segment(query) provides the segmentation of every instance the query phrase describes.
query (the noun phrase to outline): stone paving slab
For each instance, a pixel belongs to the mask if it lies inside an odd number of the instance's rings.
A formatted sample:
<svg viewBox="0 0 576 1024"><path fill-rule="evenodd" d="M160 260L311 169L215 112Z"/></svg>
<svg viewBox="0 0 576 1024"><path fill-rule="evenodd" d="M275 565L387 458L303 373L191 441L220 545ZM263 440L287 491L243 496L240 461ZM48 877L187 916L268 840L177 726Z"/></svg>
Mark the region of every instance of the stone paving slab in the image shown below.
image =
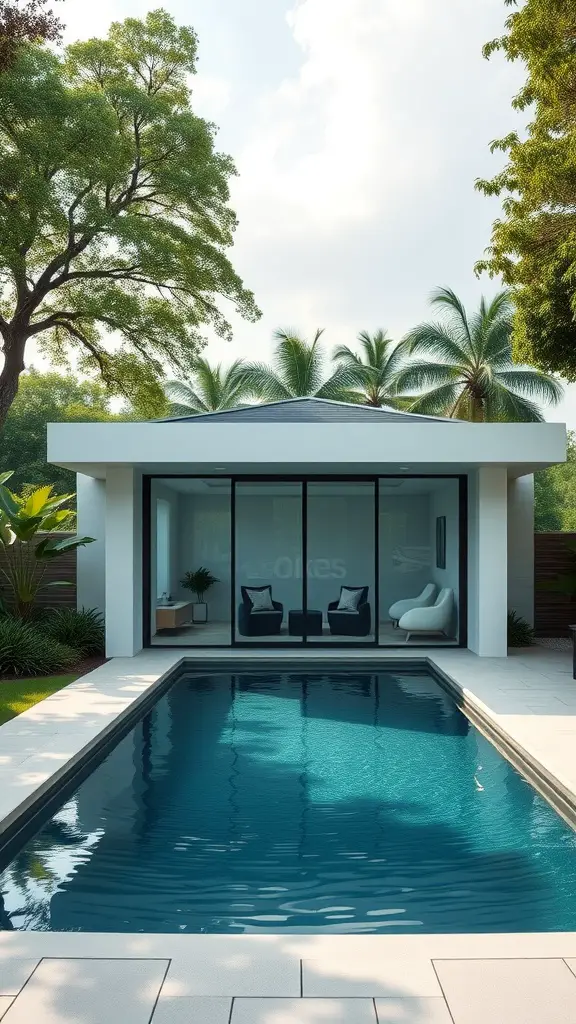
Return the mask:
<svg viewBox="0 0 576 1024"><path fill-rule="evenodd" d="M418 999L414 998L386 999L376 999L375 1002L378 1024L454 1024L453 1018L443 997L437 998Z"/></svg>
<svg viewBox="0 0 576 1024"><path fill-rule="evenodd" d="M301 995L300 964L298 957L276 958L270 955L252 954L238 950L236 954L203 956L187 962L182 959L172 960L162 991L169 996L280 996L285 997Z"/></svg>
<svg viewBox="0 0 576 1024"><path fill-rule="evenodd" d="M9 996L16 996L28 980L39 963L39 958L16 958L0 959L0 996L4 997Z"/></svg>
<svg viewBox="0 0 576 1024"><path fill-rule="evenodd" d="M46 959L41 962L5 1014L4 1024L103 1024L149 1024L156 1004L168 965L167 961L140 960Z"/></svg>
<svg viewBox="0 0 576 1024"><path fill-rule="evenodd" d="M488 959L473 961L435 961L435 967L455 1024L549 1024L573 1024L576 1019L576 978L562 959Z"/></svg>
<svg viewBox="0 0 576 1024"><path fill-rule="evenodd" d="M309 999L284 1000L280 999L238 999L234 1001L230 1024L378 1024L373 1000L365 999L343 999L339 1000Z"/></svg>
<svg viewBox="0 0 576 1024"><path fill-rule="evenodd" d="M229 1024L232 1006L232 998L208 998L204 997L186 998L173 998L165 995L162 990L153 1017L153 1024Z"/></svg>
<svg viewBox="0 0 576 1024"><path fill-rule="evenodd" d="M302 995L313 997L336 997L340 998L385 996L390 997L435 997L443 995L430 959L409 957L393 958L372 955L363 958L357 957L347 961L332 957L314 960L303 959L302 964Z"/></svg>

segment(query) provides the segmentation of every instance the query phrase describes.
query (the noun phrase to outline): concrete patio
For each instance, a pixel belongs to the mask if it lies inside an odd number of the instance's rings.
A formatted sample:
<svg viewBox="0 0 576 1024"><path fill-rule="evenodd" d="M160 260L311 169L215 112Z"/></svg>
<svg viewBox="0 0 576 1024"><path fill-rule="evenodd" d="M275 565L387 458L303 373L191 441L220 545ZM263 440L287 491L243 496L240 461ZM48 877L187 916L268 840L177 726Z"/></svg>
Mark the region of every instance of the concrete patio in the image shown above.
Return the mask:
<svg viewBox="0 0 576 1024"><path fill-rule="evenodd" d="M0 1017L9 1024L102 1024L117 1021L127 1024L345 1024L487 1024L567 1024L576 1020L576 933L375 936L313 935L117 935L84 933L0 932ZM470 716L531 771L541 792L549 786L557 807L570 822L576 819L576 692L569 653L540 647L516 652L507 659L481 659L464 650L419 650L417 658L435 667L464 702ZM0 728L0 833L118 724L119 717L133 714L183 657L191 667L201 659L177 649L148 651L132 659L114 659ZM338 662L385 664L403 657L415 661L416 651L377 653L365 651L338 651ZM265 651L214 651L213 661L235 663L269 659ZM274 651L274 660L327 662L329 651ZM209 652L202 651L201 664L211 661Z"/></svg>

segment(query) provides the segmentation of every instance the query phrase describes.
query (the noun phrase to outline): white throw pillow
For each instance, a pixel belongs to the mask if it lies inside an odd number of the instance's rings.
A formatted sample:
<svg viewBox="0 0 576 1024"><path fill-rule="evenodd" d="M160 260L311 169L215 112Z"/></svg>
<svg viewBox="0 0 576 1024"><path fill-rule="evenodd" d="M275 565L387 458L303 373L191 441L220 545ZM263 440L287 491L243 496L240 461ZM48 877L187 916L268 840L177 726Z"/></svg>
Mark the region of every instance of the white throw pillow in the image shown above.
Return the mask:
<svg viewBox="0 0 576 1024"><path fill-rule="evenodd" d="M342 587L337 611L347 611L356 612L363 592L363 589L354 589Z"/></svg>
<svg viewBox="0 0 576 1024"><path fill-rule="evenodd" d="M269 611L274 610L271 595L271 591L270 586L262 590L245 589L252 604L252 611Z"/></svg>

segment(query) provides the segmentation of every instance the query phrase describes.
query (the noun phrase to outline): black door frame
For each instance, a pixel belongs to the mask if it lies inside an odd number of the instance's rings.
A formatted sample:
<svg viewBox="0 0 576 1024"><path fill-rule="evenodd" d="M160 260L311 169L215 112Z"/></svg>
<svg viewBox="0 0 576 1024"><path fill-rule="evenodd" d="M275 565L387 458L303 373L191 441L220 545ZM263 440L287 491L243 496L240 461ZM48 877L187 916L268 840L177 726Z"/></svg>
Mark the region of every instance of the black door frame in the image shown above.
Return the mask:
<svg viewBox="0 0 576 1024"><path fill-rule="evenodd" d="M467 620L468 598L468 477L462 474L347 474L343 475L219 474L154 473L142 475L143 539L142 549L143 643L144 648L175 646L151 642L151 485L153 479L221 479L230 481L231 610L230 619L230 643L217 645L183 644L179 646L200 650L215 650L233 647L263 650L312 648L327 649L405 648L405 643L379 645L380 614L380 552L379 547L380 481L386 479L455 479L459 481L459 632L458 643L434 644L438 648L451 647L467 648L468 638ZM307 557L308 553L307 506L308 482L339 483L355 483L366 482L374 484L374 552L375 574L374 617L374 640L347 641L340 639L319 642L305 635L302 639L291 642L283 640L262 642L236 639L236 483L274 482L300 483L301 493L302 607L307 609ZM430 646L425 642L409 646L416 650Z"/></svg>

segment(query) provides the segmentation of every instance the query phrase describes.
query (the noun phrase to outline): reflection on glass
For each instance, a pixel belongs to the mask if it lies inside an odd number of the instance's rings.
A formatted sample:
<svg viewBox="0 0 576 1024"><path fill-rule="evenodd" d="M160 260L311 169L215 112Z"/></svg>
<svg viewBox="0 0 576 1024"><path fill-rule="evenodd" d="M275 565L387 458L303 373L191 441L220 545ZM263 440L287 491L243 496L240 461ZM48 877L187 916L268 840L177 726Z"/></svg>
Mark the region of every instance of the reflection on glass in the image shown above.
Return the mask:
<svg viewBox="0 0 576 1024"><path fill-rule="evenodd" d="M227 478L182 478L152 479L150 516L151 526L150 592L151 596L150 621L152 644L186 646L229 645L231 638L231 483ZM182 585L187 573L196 572L201 568L207 569L217 581L206 590Z"/></svg>
<svg viewBox="0 0 576 1024"><path fill-rule="evenodd" d="M380 644L418 644L457 643L459 632L458 616L460 559L459 544L459 482L456 478L393 478L380 480L379 512Z"/></svg>
<svg viewBox="0 0 576 1024"><path fill-rule="evenodd" d="M375 590L375 486L373 482L357 482L327 481L309 483L307 489L307 570L308 624L310 639L333 643L374 642Z"/></svg>
<svg viewBox="0 0 576 1024"><path fill-rule="evenodd" d="M235 500L236 560L236 638L241 642L271 643L284 642L302 643L301 624L298 620L298 613L302 614L303 597L302 572L302 484L278 481L244 481L236 483Z"/></svg>

